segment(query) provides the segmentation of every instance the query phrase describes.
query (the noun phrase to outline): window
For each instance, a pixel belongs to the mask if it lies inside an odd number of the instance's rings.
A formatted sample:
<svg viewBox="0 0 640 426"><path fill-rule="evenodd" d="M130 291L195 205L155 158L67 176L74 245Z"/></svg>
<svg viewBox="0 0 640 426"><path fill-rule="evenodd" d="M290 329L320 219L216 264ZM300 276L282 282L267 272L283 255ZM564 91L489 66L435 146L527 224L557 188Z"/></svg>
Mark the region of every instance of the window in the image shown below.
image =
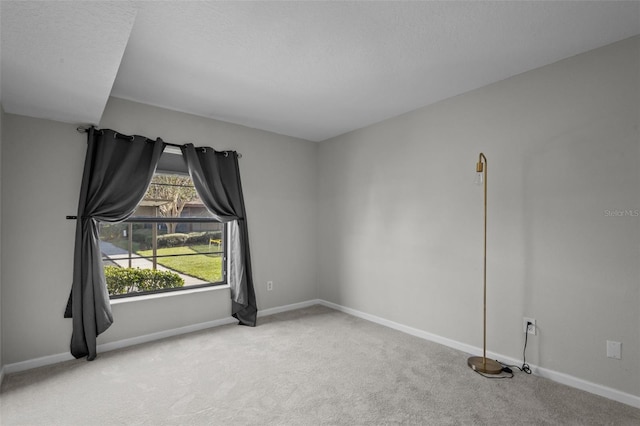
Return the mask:
<svg viewBox="0 0 640 426"><path fill-rule="evenodd" d="M114 298L224 284L226 280L226 262L225 225L216 221L202 203L189 176L172 170L156 171L148 190L134 214L125 222L114 224L104 222L100 224L100 242L106 281L110 296Z"/></svg>

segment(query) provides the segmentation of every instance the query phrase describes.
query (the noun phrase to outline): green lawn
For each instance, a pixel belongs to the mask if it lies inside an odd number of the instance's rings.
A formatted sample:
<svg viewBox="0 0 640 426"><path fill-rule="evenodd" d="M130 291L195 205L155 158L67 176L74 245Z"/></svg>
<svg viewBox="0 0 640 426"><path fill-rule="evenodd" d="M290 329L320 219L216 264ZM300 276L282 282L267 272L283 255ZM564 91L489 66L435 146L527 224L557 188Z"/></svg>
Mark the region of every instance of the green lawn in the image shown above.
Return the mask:
<svg viewBox="0 0 640 426"><path fill-rule="evenodd" d="M222 281L222 256L218 254L201 254L197 255L168 257L160 257L156 260L159 264L175 271L201 279L210 282L218 282ZM208 245L197 245L188 247L177 247L157 249L157 256L169 255L192 254L209 251ZM137 251L140 256L152 256L152 250Z"/></svg>

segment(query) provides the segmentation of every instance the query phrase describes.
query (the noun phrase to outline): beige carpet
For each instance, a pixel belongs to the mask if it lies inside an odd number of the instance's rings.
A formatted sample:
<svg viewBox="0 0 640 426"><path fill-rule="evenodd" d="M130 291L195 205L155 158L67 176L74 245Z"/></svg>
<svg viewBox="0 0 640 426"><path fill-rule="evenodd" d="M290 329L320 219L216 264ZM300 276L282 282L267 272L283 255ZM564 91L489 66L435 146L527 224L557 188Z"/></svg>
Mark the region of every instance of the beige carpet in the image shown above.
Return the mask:
<svg viewBox="0 0 640 426"><path fill-rule="evenodd" d="M246 425L357 425L372 424L449 425L640 425L640 410L537 377L519 373L514 379L490 380L481 377L466 367L467 354L320 306L260 318L258 327L225 326L100 355L94 362L73 361L6 376L2 387L0 410L1 425Z"/></svg>

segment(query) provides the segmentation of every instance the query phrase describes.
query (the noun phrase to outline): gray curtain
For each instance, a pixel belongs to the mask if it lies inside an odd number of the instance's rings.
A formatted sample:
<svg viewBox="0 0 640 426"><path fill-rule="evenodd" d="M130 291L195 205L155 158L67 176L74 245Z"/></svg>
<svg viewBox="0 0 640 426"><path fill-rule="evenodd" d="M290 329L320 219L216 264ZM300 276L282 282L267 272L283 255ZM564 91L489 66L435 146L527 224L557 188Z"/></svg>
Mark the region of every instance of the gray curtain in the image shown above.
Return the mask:
<svg viewBox="0 0 640 426"><path fill-rule="evenodd" d="M109 129L98 130L91 128L88 132L88 143L78 207L75 242L73 278L71 292L65 312L65 318L72 318L73 330L70 348L73 356L79 358L86 356L89 361L96 358L96 339L98 335L107 330L113 322L108 292L104 276L99 240L98 221L119 222L131 216L142 199L150 183L165 144L159 139L154 141L140 136L125 136Z"/></svg>
<svg viewBox="0 0 640 426"><path fill-rule="evenodd" d="M256 326L257 308L252 277L247 223L238 163L238 154L233 151L218 152L210 148L195 148L192 143L182 147L182 151L195 187L200 197L207 208L219 221L228 223L229 229L228 253L229 259L228 281L231 290L232 308L232 315L239 320L239 325Z"/></svg>

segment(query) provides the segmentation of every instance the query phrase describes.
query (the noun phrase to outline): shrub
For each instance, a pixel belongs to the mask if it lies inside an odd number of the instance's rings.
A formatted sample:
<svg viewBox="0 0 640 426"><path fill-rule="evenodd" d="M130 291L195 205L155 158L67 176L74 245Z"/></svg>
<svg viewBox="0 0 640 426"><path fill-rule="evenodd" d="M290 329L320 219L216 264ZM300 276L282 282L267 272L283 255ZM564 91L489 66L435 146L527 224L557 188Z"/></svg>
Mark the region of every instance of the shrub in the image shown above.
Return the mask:
<svg viewBox="0 0 640 426"><path fill-rule="evenodd" d="M221 231L203 231L201 232L192 232L188 234L188 238L185 245L191 245L208 244L210 239L221 239Z"/></svg>
<svg viewBox="0 0 640 426"><path fill-rule="evenodd" d="M176 288L184 286L184 281L178 274L168 271L163 271L135 268L123 268L111 266L104 266L104 272L108 290L110 295L116 295L134 292L151 291L169 288Z"/></svg>
<svg viewBox="0 0 640 426"><path fill-rule="evenodd" d="M218 230L214 231L207 231L207 244L209 239L209 238L218 239L222 239L223 237L223 231L221 230Z"/></svg>
<svg viewBox="0 0 640 426"><path fill-rule="evenodd" d="M157 237L157 247L160 248L181 246L185 245L188 238L188 234L178 233L174 233L172 234L168 234L162 235Z"/></svg>
<svg viewBox="0 0 640 426"><path fill-rule="evenodd" d="M152 246L152 229L146 228L137 228L139 229L134 228L134 231L132 237L132 241L139 243L144 246Z"/></svg>
<svg viewBox="0 0 640 426"><path fill-rule="evenodd" d="M206 237L206 232L190 232L186 241L187 246L188 245L203 244L206 242L208 243L207 235Z"/></svg>

